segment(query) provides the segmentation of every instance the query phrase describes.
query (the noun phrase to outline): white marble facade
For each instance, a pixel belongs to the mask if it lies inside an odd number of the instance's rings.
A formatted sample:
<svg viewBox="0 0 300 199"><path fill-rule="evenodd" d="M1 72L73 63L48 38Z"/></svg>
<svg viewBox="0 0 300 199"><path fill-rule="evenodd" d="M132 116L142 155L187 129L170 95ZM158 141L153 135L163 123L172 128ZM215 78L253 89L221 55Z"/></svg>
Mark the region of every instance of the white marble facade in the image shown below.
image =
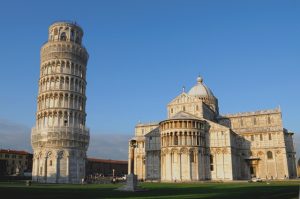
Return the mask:
<svg viewBox="0 0 300 199"><path fill-rule="evenodd" d="M249 179L252 177L259 177L263 179L273 179L296 178L296 172L295 151L293 147L293 134L285 129L282 124L281 110L279 109L243 113L223 115L219 115L218 100L204 83L202 78L198 76L196 85L188 92L184 91L167 105L168 118L161 122L146 124L138 123L135 128L135 136L129 141L129 168L128 172L135 172L140 180L177 182L211 180L224 180Z"/></svg>
<svg viewBox="0 0 300 199"><path fill-rule="evenodd" d="M49 36L48 41L41 47L41 57L39 86L36 119L36 125L32 128L31 139L34 154L33 159L33 166L32 177L34 181L46 183L80 183L85 174L85 167L86 153L89 142L89 130L85 126L85 121L86 115L85 108L86 98L85 94L86 86L86 70L88 58L88 53L81 43L83 35L83 30L76 23L62 22L56 22L49 27Z"/></svg>

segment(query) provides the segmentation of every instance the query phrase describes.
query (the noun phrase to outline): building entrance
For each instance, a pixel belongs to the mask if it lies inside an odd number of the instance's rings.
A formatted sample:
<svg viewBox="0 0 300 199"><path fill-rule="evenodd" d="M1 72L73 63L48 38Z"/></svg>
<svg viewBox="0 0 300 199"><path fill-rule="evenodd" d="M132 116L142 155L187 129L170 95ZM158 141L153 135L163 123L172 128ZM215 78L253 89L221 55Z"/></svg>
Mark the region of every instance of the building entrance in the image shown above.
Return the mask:
<svg viewBox="0 0 300 199"><path fill-rule="evenodd" d="M250 173L251 177L256 177L256 166L252 165L250 167Z"/></svg>

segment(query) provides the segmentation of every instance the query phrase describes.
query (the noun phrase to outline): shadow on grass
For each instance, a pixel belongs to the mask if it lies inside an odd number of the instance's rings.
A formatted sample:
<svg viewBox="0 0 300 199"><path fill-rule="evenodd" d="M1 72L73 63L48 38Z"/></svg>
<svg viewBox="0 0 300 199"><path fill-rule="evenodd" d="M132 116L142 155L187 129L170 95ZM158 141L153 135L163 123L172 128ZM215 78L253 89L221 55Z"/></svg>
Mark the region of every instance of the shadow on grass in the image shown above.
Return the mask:
<svg viewBox="0 0 300 199"><path fill-rule="evenodd" d="M58 199L63 198L78 199L76 198L87 199L112 198L205 198L209 199L216 198L232 199L236 198L249 199L271 198L278 199L284 199L297 198L299 189L299 182L292 183L273 183L269 184L263 183L197 183L179 184L157 183L144 183L140 185L149 191L141 192L123 192L114 190L120 185L105 184L99 185L78 185L34 184L26 188L25 183L0 183L0 194L10 199L16 198L21 199L37 199L35 198L43 199L54 198Z"/></svg>

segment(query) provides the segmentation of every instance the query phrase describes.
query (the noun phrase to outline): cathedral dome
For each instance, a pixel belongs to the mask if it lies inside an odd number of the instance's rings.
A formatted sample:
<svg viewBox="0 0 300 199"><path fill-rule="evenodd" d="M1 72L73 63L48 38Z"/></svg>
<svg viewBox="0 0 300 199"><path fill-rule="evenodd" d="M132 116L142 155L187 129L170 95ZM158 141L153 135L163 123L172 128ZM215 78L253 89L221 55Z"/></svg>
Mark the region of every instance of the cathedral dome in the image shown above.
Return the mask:
<svg viewBox="0 0 300 199"><path fill-rule="evenodd" d="M212 92L203 82L203 78L199 76L197 79L197 84L193 87L192 87L188 93L189 95L193 96L202 97L211 98L215 98Z"/></svg>

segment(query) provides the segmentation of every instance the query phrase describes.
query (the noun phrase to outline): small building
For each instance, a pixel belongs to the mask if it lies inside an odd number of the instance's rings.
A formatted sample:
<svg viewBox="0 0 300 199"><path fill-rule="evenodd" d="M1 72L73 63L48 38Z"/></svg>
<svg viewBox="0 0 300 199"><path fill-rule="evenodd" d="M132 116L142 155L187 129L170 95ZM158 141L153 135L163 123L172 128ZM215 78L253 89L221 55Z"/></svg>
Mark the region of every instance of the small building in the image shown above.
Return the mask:
<svg viewBox="0 0 300 199"><path fill-rule="evenodd" d="M87 158L86 165L86 176L91 176L91 175L95 176L96 175L100 175L105 177L110 176L125 176L123 175L127 174L128 166L128 162L126 161L119 160L101 159L91 158Z"/></svg>
<svg viewBox="0 0 300 199"><path fill-rule="evenodd" d="M0 149L0 176L10 176L14 175L23 176L25 172L26 173L31 173L32 171L32 159L33 155L31 153L24 151L13 150L7 149Z"/></svg>

